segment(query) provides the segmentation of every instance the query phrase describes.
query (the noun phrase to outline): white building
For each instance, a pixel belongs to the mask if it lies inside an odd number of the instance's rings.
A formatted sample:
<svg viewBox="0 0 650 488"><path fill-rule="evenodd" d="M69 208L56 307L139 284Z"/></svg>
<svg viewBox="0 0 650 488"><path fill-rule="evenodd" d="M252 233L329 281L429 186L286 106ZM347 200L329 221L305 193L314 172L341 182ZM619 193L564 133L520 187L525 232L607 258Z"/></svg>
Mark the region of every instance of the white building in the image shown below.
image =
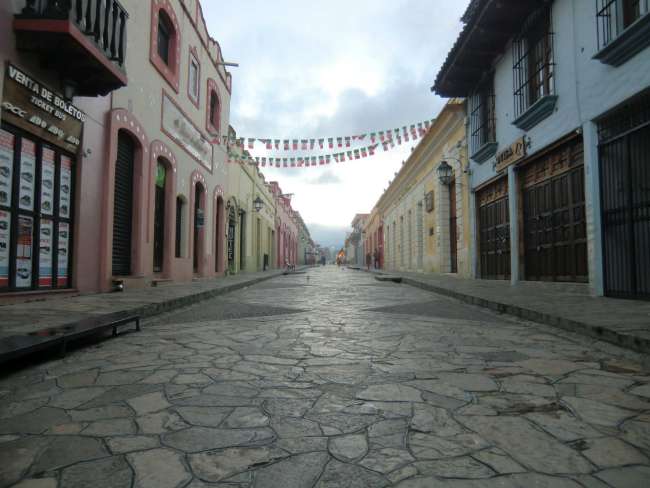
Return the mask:
<svg viewBox="0 0 650 488"><path fill-rule="evenodd" d="M594 295L650 298L650 93L650 0L613 0L500 1L473 0L464 16L464 28L437 77L433 90L445 97L468 97L468 129L471 181L474 198L469 210L477 236L473 243L473 272L476 277L496 279L588 282Z"/></svg>

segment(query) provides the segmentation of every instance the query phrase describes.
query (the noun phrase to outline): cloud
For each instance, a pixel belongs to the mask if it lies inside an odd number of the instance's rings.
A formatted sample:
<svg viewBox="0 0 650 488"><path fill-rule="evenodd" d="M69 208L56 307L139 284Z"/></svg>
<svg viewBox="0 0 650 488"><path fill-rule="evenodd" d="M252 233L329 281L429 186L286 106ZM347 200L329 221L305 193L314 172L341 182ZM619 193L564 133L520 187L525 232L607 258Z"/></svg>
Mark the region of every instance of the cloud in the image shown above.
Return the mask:
<svg viewBox="0 0 650 488"><path fill-rule="evenodd" d="M241 67L233 69L233 94L231 102L231 123L241 137L302 138L334 137L394 128L435 117L445 102L429 91L435 76L460 31L460 17L470 0L396 0L389 2L370 0L329 0L325 2L297 2L293 0L243 0L239 2L212 2L202 0L209 31L219 41L226 59L239 62ZM295 193L292 203L308 222L332 227L347 226L356 213L369 212L410 152L411 143L387 153L380 151L376 157L322 167L298 169L262 169L269 180L278 180L284 191ZM288 157L296 155L280 151L273 157ZM255 155L270 156L256 148Z"/></svg>
<svg viewBox="0 0 650 488"><path fill-rule="evenodd" d="M308 180L308 183L314 185L329 185L341 183L342 181L340 177L331 171L327 170L318 176L312 179Z"/></svg>

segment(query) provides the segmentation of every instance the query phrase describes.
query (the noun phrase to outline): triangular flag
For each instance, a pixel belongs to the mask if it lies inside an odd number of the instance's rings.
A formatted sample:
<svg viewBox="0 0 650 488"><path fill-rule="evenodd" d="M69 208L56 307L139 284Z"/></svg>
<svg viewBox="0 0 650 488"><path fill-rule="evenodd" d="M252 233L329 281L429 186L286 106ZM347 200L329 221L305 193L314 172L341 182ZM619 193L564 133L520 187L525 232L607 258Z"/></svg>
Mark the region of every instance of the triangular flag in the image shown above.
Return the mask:
<svg viewBox="0 0 650 488"><path fill-rule="evenodd" d="M354 151L354 155L355 159L359 159L360 158L360 154L358 149L355 149Z"/></svg>
<svg viewBox="0 0 650 488"><path fill-rule="evenodd" d="M301 150L308 150L308 140L306 139L302 139L301 142Z"/></svg>
<svg viewBox="0 0 650 488"><path fill-rule="evenodd" d="M318 142L320 149L323 149L323 144L324 146L325 139L318 139Z"/></svg>
<svg viewBox="0 0 650 488"><path fill-rule="evenodd" d="M314 149L316 140L314 139L310 139L309 142L310 146L310 150L313 150Z"/></svg>
<svg viewBox="0 0 650 488"><path fill-rule="evenodd" d="M349 137L345 137L345 145L346 147L350 147L351 145L351 138Z"/></svg>
<svg viewBox="0 0 650 488"><path fill-rule="evenodd" d="M281 141L279 139L275 139L274 141L275 149L278 150L280 149L280 145Z"/></svg>
<svg viewBox="0 0 650 488"><path fill-rule="evenodd" d="M341 137L337 137L337 144L338 148L342 148L343 146L343 138Z"/></svg>
<svg viewBox="0 0 650 488"><path fill-rule="evenodd" d="M326 155L325 160L326 158L326 164L330 164L331 162L331 157L330 155Z"/></svg>
<svg viewBox="0 0 650 488"><path fill-rule="evenodd" d="M328 145L331 150L334 146L334 139L332 138L328 138Z"/></svg>
<svg viewBox="0 0 650 488"><path fill-rule="evenodd" d="M283 147L285 151L288 151L290 147L290 141L288 140L283 140Z"/></svg>
<svg viewBox="0 0 650 488"><path fill-rule="evenodd" d="M254 149L255 138L249 138L248 141L248 148L250 149Z"/></svg>
<svg viewBox="0 0 650 488"><path fill-rule="evenodd" d="M295 138L292 142L292 148L294 151L298 150L299 141L296 139Z"/></svg>
<svg viewBox="0 0 650 488"><path fill-rule="evenodd" d="M373 144L376 142L376 133L371 133L371 140Z"/></svg>

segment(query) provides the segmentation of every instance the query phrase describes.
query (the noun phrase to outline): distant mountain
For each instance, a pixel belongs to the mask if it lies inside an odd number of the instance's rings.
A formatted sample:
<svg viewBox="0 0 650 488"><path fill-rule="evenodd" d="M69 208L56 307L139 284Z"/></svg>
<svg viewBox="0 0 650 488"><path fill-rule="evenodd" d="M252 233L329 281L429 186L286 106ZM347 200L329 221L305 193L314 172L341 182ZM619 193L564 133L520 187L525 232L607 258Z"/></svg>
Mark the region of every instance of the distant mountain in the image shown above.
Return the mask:
<svg viewBox="0 0 650 488"><path fill-rule="evenodd" d="M319 224L307 224L311 236L314 241L323 247L328 247L333 246L339 248L343 246L347 233L351 230L347 227L341 227L327 226Z"/></svg>

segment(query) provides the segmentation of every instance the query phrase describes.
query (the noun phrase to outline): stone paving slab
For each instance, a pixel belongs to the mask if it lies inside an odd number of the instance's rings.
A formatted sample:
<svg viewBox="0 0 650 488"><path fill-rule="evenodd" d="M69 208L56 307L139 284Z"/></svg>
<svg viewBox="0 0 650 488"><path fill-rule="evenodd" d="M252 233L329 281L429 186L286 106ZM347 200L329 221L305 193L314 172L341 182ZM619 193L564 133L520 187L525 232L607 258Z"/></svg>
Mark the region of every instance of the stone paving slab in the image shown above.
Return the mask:
<svg viewBox="0 0 650 488"><path fill-rule="evenodd" d="M195 303L283 275L281 269L258 273L243 273L238 275L207 280L199 280L186 283L170 284L163 287L153 287L126 290L122 292L60 297L54 297L44 300L15 303L4 305L0 304L0 338L16 335L23 335L48 327L58 326L93 316L123 311L128 311L143 317L148 317Z"/></svg>
<svg viewBox="0 0 650 488"><path fill-rule="evenodd" d="M650 479L650 370L647 356L563 330L501 314L406 285L372 287L373 276L326 266L309 270L307 275L285 276L143 320L143 331L72 351L66 358L44 361L16 370L0 370L0 488L29 487L60 488L98 487L117 488L429 488L433 487L476 488L646 488Z"/></svg>
<svg viewBox="0 0 650 488"><path fill-rule="evenodd" d="M495 280L476 280L460 278L454 275L395 272L386 273L382 271L370 270L381 281L398 279L403 283L503 313L576 332L643 353L650 353L650 301L627 300L590 296L589 285L572 283L524 282L512 286L509 281Z"/></svg>

